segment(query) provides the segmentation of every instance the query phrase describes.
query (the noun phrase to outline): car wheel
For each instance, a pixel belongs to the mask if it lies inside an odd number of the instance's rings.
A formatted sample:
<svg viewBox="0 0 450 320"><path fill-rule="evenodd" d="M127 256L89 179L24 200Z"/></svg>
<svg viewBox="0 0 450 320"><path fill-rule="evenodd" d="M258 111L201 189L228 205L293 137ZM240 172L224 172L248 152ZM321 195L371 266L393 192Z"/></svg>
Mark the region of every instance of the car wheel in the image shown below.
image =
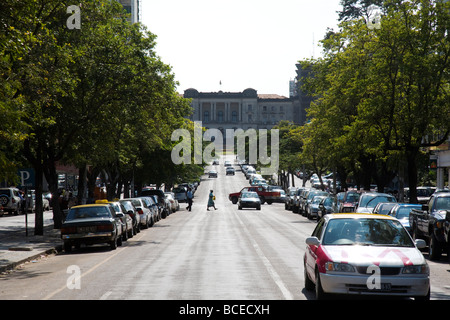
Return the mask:
<svg viewBox="0 0 450 320"><path fill-rule="evenodd" d="M71 243L67 242L64 242L64 250L67 254L68 253L72 252L72 247Z"/></svg>
<svg viewBox="0 0 450 320"><path fill-rule="evenodd" d="M261 210L261 206L259 206L258 205L257 210Z"/></svg>
<svg viewBox="0 0 450 320"><path fill-rule="evenodd" d="M435 236L433 231L432 231L430 239L429 248L429 256L430 260L439 260L442 254L442 247L439 242Z"/></svg>
<svg viewBox="0 0 450 320"><path fill-rule="evenodd" d="M305 289L310 291L314 290L315 286L313 280L312 282L308 275L307 273L306 266L304 263L304 285Z"/></svg>
<svg viewBox="0 0 450 320"><path fill-rule="evenodd" d="M125 229L125 231L123 231L122 236L122 241L127 241L129 236L129 231Z"/></svg>
<svg viewBox="0 0 450 320"><path fill-rule="evenodd" d="M232 201L233 204L236 204L238 202L238 198L236 197L232 197L231 201Z"/></svg>
<svg viewBox="0 0 450 320"><path fill-rule="evenodd" d="M117 246L122 246L123 242L122 240L122 236L118 236L116 240L117 242Z"/></svg>
<svg viewBox="0 0 450 320"><path fill-rule="evenodd" d="M242 208L239 204L238 209L238 210L242 210Z"/></svg>
<svg viewBox="0 0 450 320"><path fill-rule="evenodd" d="M320 279L320 274L317 270L316 273L316 279L315 290L316 300L325 300L329 297L328 296L323 290Z"/></svg>
<svg viewBox="0 0 450 320"><path fill-rule="evenodd" d="M110 247L112 251L113 250L117 249L117 238L113 239L110 243Z"/></svg>

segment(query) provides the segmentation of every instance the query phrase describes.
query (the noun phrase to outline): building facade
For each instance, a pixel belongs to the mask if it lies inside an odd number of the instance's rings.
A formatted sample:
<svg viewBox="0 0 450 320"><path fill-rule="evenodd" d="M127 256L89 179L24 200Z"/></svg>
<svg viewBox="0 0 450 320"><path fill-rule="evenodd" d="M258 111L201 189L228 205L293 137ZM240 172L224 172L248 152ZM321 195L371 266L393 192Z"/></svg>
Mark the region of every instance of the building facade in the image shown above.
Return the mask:
<svg viewBox="0 0 450 320"><path fill-rule="evenodd" d="M241 92L200 92L192 88L185 90L183 97L191 100L191 104L193 112L189 120L196 121L202 121L202 127L219 129L225 137L226 129L241 129L246 130L251 129L271 129L282 120L286 120L296 123L295 119L299 118L296 113L300 112L297 99L273 94L258 94L255 89L249 88Z"/></svg>

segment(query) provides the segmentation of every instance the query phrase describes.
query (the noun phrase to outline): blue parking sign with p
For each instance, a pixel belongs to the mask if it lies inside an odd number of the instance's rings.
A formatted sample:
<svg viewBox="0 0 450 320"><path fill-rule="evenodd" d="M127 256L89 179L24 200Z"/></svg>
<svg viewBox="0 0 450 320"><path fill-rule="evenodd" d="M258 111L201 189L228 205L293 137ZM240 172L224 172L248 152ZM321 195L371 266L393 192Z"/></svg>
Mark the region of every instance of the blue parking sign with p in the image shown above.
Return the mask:
<svg viewBox="0 0 450 320"><path fill-rule="evenodd" d="M35 174L34 169L30 168L26 168L28 169L21 169L18 171L19 179L19 187L23 187L34 188L35 186Z"/></svg>

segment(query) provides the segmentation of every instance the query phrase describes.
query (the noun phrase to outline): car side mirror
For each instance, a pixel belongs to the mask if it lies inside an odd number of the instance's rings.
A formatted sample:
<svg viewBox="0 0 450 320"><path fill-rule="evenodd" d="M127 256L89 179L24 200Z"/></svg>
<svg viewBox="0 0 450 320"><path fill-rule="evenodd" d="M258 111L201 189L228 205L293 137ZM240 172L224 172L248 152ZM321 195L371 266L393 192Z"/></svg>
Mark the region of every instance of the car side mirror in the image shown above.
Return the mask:
<svg viewBox="0 0 450 320"><path fill-rule="evenodd" d="M120 218L124 217L124 214L122 213L116 213L116 216Z"/></svg>
<svg viewBox="0 0 450 320"><path fill-rule="evenodd" d="M447 210L446 213L445 220L450 222L450 210Z"/></svg>
<svg viewBox="0 0 450 320"><path fill-rule="evenodd" d="M306 240L306 244L309 245L317 246L320 245L320 241L317 237L313 236L315 237L308 237Z"/></svg>
<svg viewBox="0 0 450 320"><path fill-rule="evenodd" d="M422 206L422 210L427 211L428 209L428 204L423 204Z"/></svg>
<svg viewBox="0 0 450 320"><path fill-rule="evenodd" d="M419 249L425 248L427 245L425 240L421 239L416 239L415 242L416 247Z"/></svg>

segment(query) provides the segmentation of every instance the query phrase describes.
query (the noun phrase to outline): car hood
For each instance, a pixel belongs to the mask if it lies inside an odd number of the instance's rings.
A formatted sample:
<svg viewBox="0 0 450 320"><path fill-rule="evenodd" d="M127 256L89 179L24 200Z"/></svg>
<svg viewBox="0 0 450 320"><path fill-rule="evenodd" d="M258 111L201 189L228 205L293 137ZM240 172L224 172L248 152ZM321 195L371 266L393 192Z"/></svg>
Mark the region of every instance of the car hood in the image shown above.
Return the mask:
<svg viewBox="0 0 450 320"><path fill-rule="evenodd" d="M420 265L426 263L424 256L416 247L397 247L375 246L360 246L356 245L344 246L336 246L323 246L325 252L332 261L335 262L348 263L357 266L365 266L374 264L379 266L400 267L411 265Z"/></svg>

